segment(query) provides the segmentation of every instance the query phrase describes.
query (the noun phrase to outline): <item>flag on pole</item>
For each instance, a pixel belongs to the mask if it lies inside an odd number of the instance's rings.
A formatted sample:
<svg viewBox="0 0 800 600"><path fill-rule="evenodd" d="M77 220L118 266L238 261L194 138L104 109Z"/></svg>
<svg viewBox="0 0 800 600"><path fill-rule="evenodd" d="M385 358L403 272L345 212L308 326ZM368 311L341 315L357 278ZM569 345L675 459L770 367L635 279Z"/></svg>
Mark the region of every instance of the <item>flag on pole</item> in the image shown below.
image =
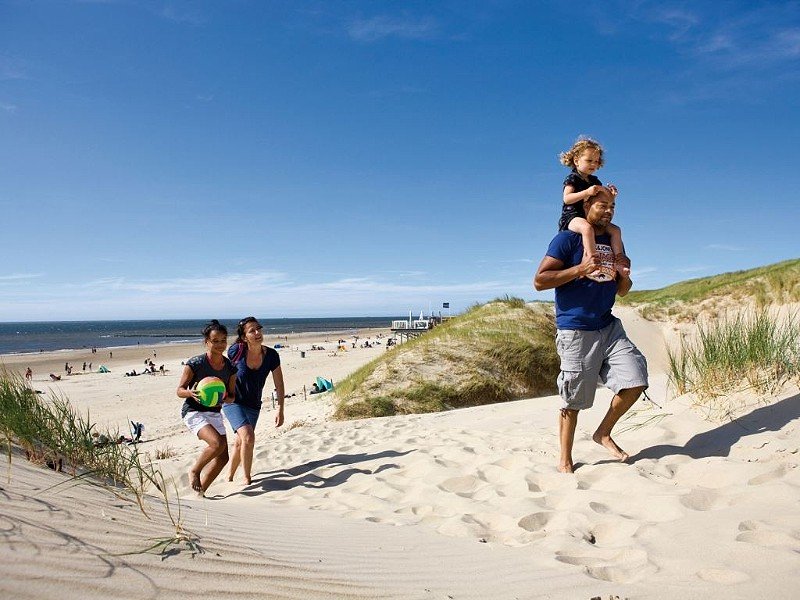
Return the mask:
<svg viewBox="0 0 800 600"><path fill-rule="evenodd" d="M443 302L442 307L445 308L450 308L450 303L448 302Z"/></svg>

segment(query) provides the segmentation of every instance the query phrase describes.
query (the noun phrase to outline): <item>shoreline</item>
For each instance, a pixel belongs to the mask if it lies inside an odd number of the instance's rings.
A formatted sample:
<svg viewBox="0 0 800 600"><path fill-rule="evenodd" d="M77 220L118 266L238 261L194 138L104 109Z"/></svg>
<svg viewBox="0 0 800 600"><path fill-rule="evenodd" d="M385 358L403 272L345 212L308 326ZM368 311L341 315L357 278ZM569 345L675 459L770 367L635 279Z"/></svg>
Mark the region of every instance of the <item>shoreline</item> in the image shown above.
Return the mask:
<svg viewBox="0 0 800 600"><path fill-rule="evenodd" d="M168 371L175 372L181 361L205 351L201 337L194 341L174 342L118 346L99 348L93 354L91 348L49 350L41 352L0 354L0 368L22 375L29 366L34 372L33 381L52 383L48 373L53 373L62 377L62 382L78 376L98 374L98 369L102 364L115 372L138 370L144 366L144 359L152 359L157 368L163 363ZM283 336L265 336L264 345L271 347L281 343L281 353L317 352L311 346L322 346L322 351L336 351L337 339L345 339L350 350L355 335L361 339L385 339L391 336L390 327L359 330L357 334L351 334L352 330L296 333ZM74 366L72 375L65 375L64 362ZM235 335L228 334L228 345L235 341ZM91 368L84 371L82 367L84 362L92 364Z"/></svg>
<svg viewBox="0 0 800 600"><path fill-rule="evenodd" d="M321 337L334 335L339 336L352 337L356 335L360 338L374 336L376 332L390 331L391 326L384 327L336 329L320 331L292 332L284 334L274 334L268 333L264 334L265 344L268 339L274 338L279 341L291 339L302 339L310 337L317 339ZM182 345L202 343L202 336L199 334L190 340L183 337L179 340L175 340L130 344L125 344L114 346L94 346L98 351L114 351L128 348L149 347L161 347L175 345ZM79 351L91 351L93 347L84 345L80 347L45 349L26 351L14 351L0 353L0 364L6 357L31 356L36 356L49 353ZM154 335L143 335L139 337L162 338L166 336ZM229 332L228 338L235 337L235 332Z"/></svg>

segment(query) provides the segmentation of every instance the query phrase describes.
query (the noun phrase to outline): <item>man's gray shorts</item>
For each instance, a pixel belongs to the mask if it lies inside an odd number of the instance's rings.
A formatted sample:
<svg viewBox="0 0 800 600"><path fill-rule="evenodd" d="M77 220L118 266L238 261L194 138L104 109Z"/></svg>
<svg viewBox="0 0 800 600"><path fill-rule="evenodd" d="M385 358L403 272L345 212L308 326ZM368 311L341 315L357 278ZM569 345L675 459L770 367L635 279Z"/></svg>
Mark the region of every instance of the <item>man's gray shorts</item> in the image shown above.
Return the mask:
<svg viewBox="0 0 800 600"><path fill-rule="evenodd" d="M556 339L556 347L561 360L561 371L557 381L564 408L579 410L590 408L593 404L597 384L600 382L616 394L625 389L648 386L648 376L646 358L627 337L620 320L614 317L611 324L599 331L569 330L557 330Z"/></svg>

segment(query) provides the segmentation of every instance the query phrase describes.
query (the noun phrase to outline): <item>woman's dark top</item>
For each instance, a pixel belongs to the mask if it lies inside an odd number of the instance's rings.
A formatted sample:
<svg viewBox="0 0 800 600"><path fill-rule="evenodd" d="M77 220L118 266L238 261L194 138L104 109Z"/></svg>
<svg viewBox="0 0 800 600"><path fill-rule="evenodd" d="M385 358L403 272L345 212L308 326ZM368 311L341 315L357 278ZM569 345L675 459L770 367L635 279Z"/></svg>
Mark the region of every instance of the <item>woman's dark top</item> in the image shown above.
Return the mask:
<svg viewBox="0 0 800 600"><path fill-rule="evenodd" d="M223 367L219 370L213 368L208 361L207 355L205 354L190 358L186 364L192 371L193 375L186 387L190 389L196 384L206 377L217 377L222 380L227 388L230 377L236 373L235 367L232 364L229 359L223 356ZM204 406L192 398L186 398L181 410L181 416L184 418L189 411L208 412L220 412L221 408L221 403L213 407L208 407Z"/></svg>
<svg viewBox="0 0 800 600"><path fill-rule="evenodd" d="M588 175L588 180L581 177L577 170L573 168L571 172L564 181L563 187L570 186L573 188L573 192L580 192L585 190L594 185L602 185L599 179L593 175ZM585 214L582 201L576 202L572 204L567 204L562 202L562 213L559 222L559 231L563 231L568 230L569 222L573 219L577 217L585 218Z"/></svg>
<svg viewBox="0 0 800 600"><path fill-rule="evenodd" d="M278 352L271 348L262 345L262 354L263 358L261 366L257 369L252 369L246 365L247 349L248 345L238 342L230 346L228 350L228 357L233 361L236 372L236 396L235 403L249 408L260 409L262 404L262 394L268 375L280 366L280 358Z"/></svg>

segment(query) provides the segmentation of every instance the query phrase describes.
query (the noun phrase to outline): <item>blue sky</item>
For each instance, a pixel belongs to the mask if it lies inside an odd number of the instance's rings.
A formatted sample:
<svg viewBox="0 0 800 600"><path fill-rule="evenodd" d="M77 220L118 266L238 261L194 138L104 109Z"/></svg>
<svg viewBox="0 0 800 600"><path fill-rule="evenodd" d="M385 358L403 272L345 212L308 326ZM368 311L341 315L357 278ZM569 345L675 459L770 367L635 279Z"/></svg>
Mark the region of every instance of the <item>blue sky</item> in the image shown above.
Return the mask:
<svg viewBox="0 0 800 600"><path fill-rule="evenodd" d="M453 312L505 294L531 299L552 299L531 289L532 276L556 230L565 170L556 157L582 133L601 140L607 163L596 175L620 188L616 217L632 260L635 289L652 289L687 279L797 258L799 209L793 193L800 151L800 4L796 2L519 2L215 1L0 1L0 207L3 216L0 321L75 319L329 316L406 314L451 303Z"/></svg>

